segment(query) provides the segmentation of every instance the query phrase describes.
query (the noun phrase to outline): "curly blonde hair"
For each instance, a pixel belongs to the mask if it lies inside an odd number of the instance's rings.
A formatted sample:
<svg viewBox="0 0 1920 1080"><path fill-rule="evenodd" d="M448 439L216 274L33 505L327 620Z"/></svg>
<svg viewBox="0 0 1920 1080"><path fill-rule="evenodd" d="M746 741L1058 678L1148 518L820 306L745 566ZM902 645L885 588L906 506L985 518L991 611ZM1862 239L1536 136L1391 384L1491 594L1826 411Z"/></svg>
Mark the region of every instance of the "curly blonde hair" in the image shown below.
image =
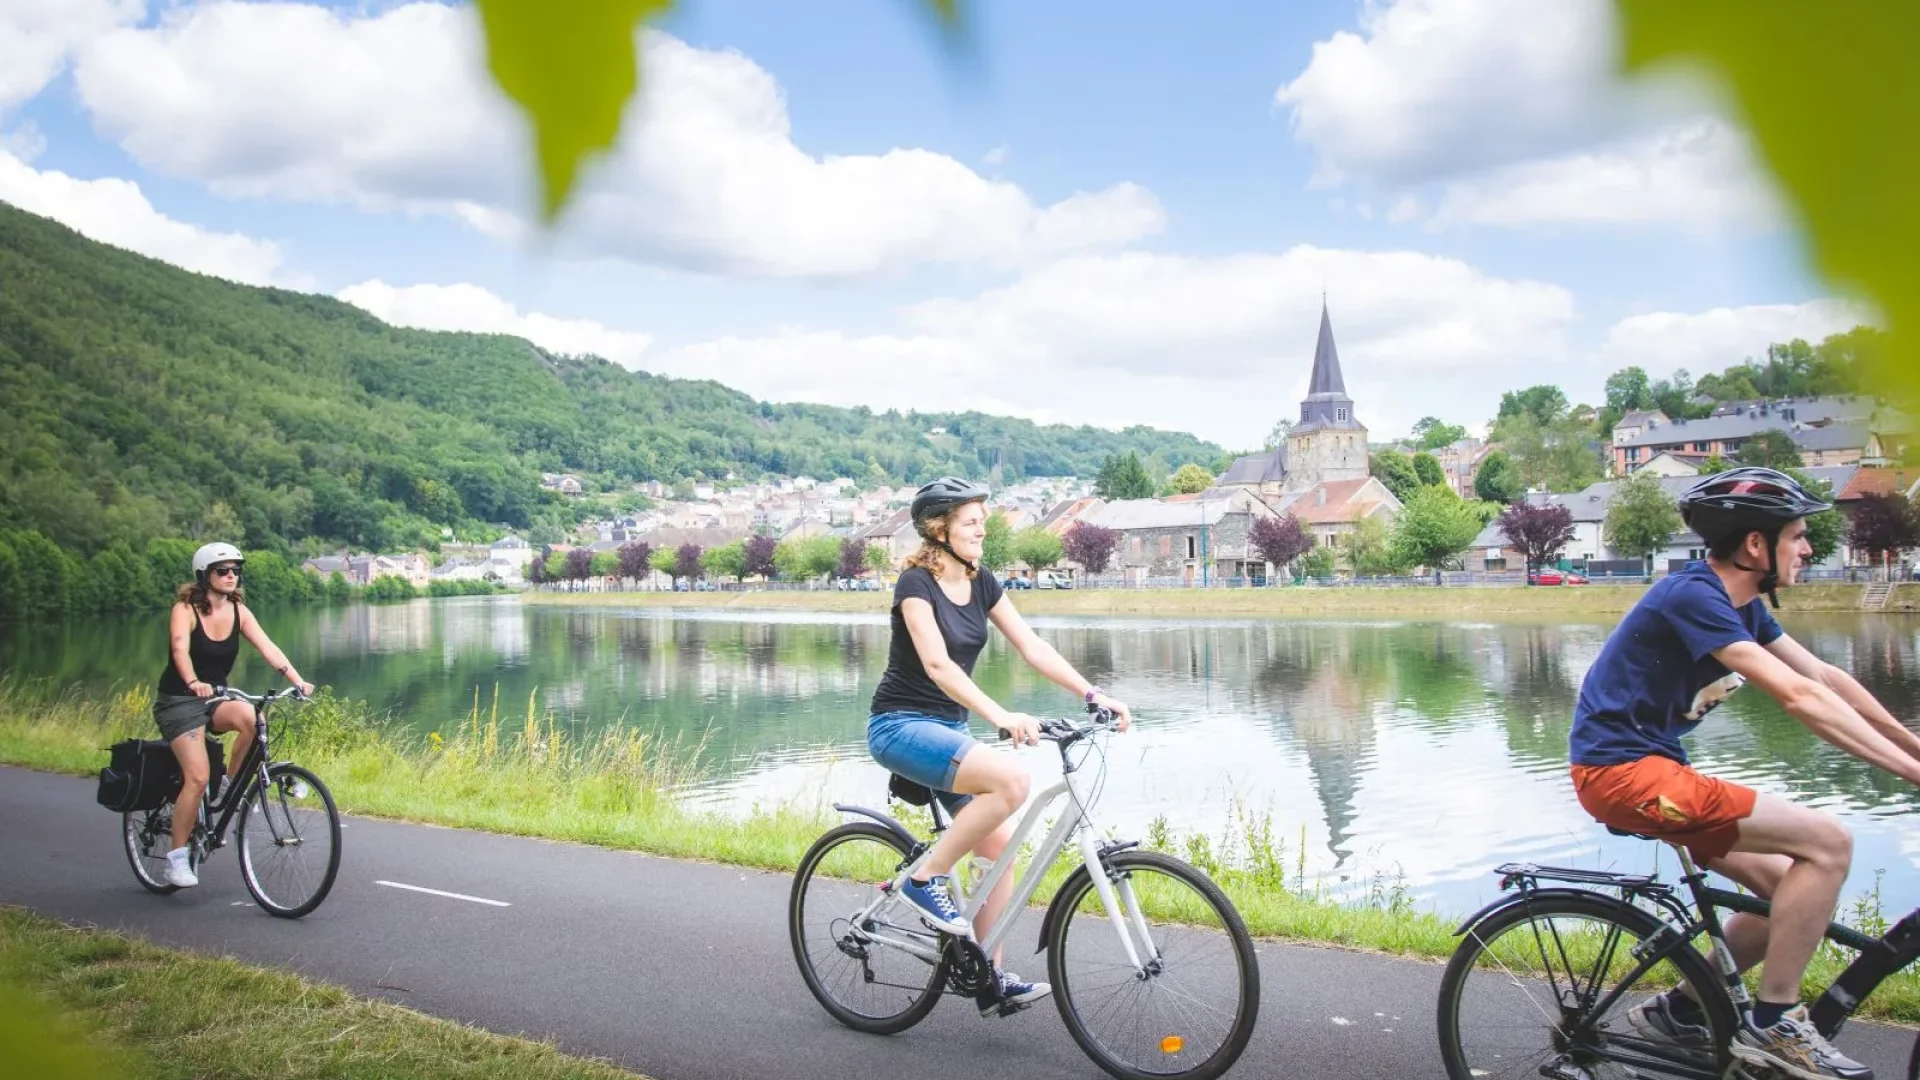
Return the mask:
<svg viewBox="0 0 1920 1080"><path fill-rule="evenodd" d="M966 503L954 507L943 514L928 518L916 524L916 529L922 539L921 546L905 559L901 567L902 571L917 567L925 569L937 579L942 575L946 559L950 557L942 544L946 541L952 520L960 511L973 504ZM978 576L978 566L968 566L965 574L970 581Z"/></svg>

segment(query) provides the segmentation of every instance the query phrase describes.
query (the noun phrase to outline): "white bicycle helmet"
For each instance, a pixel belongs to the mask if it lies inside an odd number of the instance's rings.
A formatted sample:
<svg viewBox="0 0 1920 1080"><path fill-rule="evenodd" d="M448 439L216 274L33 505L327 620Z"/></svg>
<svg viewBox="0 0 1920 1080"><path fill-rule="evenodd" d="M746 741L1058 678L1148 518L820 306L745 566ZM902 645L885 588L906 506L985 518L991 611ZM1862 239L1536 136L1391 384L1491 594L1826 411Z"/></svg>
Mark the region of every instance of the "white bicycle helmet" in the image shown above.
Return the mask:
<svg viewBox="0 0 1920 1080"><path fill-rule="evenodd" d="M231 562L244 563L244 556L238 548L231 544L223 542L214 542L200 546L193 555L192 568L196 581L204 582L209 567L217 563Z"/></svg>

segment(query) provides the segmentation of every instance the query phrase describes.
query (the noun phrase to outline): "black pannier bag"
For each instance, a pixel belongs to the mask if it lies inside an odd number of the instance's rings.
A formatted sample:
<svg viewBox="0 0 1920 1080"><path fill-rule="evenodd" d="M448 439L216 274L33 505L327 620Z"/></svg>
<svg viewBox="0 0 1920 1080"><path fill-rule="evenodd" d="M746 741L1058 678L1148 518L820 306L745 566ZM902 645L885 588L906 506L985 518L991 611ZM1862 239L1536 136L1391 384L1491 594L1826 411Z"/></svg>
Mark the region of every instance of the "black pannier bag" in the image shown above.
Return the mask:
<svg viewBox="0 0 1920 1080"><path fill-rule="evenodd" d="M112 811L121 813L153 810L173 800L179 793L183 780L177 761L168 743L161 740L126 739L108 748L110 757L108 765L100 770L96 798L101 805ZM213 779L224 775L223 746L218 740L208 739L209 774Z"/></svg>

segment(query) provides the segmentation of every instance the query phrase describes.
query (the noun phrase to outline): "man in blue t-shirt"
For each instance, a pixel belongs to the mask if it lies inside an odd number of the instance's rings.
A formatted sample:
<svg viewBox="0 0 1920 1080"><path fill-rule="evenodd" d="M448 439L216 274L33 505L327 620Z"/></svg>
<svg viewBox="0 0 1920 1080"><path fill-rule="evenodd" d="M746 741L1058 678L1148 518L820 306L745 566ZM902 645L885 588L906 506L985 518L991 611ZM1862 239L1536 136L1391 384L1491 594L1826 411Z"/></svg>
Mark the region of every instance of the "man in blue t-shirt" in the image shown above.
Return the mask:
<svg viewBox="0 0 1920 1080"><path fill-rule="evenodd" d="M1747 1063L1808 1080L1871 1080L1871 1070L1843 1056L1819 1035L1798 1000L1801 977L1832 915L1850 864L1852 839L1844 825L1825 813L1694 771L1681 741L1714 707L1751 681L1822 739L1873 765L1920 785L1920 742L1849 674L1817 658L1787 635L1759 598L1764 592L1777 608L1777 587L1791 584L1811 553L1805 517L1832 508L1782 472L1743 467L1703 479L1679 500L1683 519L1705 542L1709 556L1656 583L1615 629L1582 683L1570 739L1573 780L1581 805L1601 823L1683 845L1698 862L1772 900L1772 920L1737 913L1724 924L1727 943L1742 971L1764 960L1759 997L1733 1039L1732 1052ZM1643 1036L1679 1045L1704 1046L1710 1037L1699 1005L1682 987L1629 1009L1628 1020Z"/></svg>

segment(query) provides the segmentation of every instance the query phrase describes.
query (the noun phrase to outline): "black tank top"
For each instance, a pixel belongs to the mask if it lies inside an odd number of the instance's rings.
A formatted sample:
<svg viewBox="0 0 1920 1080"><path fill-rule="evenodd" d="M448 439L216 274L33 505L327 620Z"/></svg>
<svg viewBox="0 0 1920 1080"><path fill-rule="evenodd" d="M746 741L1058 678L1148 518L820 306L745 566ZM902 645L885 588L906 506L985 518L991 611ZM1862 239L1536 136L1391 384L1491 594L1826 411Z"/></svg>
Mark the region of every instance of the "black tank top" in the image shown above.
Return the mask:
<svg viewBox="0 0 1920 1080"><path fill-rule="evenodd" d="M189 638L189 657L198 680L216 686L224 684L230 674L239 652L240 636L240 606L235 604L233 628L226 638L217 640L208 637L197 609L193 609L195 623ZM189 696L193 693L169 656L155 692L162 695Z"/></svg>

